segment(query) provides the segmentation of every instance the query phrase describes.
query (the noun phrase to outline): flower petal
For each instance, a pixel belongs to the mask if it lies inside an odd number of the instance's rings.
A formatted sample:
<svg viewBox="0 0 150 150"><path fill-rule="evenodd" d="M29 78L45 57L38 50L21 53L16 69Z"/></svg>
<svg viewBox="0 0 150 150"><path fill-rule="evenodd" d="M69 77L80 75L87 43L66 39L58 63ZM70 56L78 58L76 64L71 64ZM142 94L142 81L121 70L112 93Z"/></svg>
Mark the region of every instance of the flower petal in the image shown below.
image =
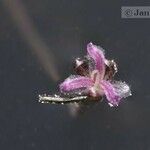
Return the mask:
<svg viewBox="0 0 150 150"><path fill-rule="evenodd" d="M67 78L64 82L60 84L60 90L62 93L65 92L69 92L75 90L81 89L85 89L90 87L93 86L94 83L93 82L90 78L81 76L71 76Z"/></svg>
<svg viewBox="0 0 150 150"><path fill-rule="evenodd" d="M101 83L101 86L105 94L110 106L118 106L119 103L121 99L131 95L131 92L129 87L125 82L121 82L117 81L114 83L113 84L108 81L103 80Z"/></svg>
<svg viewBox="0 0 150 150"><path fill-rule="evenodd" d="M95 45L94 45L91 43L90 42L87 46L87 50L88 54L94 61L95 65L95 69L99 70L103 75L105 72L105 57L102 49L101 49Z"/></svg>
<svg viewBox="0 0 150 150"><path fill-rule="evenodd" d="M124 82L119 81L115 81L113 84L113 88L114 87L116 92L121 98L125 98L132 95L131 92L129 85L128 85Z"/></svg>

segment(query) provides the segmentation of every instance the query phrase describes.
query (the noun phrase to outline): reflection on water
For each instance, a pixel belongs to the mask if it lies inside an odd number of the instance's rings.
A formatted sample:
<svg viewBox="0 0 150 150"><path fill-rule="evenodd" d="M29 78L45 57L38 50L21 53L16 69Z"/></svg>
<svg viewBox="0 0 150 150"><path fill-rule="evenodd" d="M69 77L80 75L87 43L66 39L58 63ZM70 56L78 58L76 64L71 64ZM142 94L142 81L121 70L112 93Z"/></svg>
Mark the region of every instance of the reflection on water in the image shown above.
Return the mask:
<svg viewBox="0 0 150 150"><path fill-rule="evenodd" d="M30 46L30 50L34 51L39 61L45 70L48 75L54 80L57 81L59 78L58 72L55 66L54 59L54 57L48 46L45 44L40 36L33 25L32 21L29 17L25 8L20 0L12 0L14 1L7 0L3 0L4 5L7 10L9 11L11 16L21 35L28 44Z"/></svg>

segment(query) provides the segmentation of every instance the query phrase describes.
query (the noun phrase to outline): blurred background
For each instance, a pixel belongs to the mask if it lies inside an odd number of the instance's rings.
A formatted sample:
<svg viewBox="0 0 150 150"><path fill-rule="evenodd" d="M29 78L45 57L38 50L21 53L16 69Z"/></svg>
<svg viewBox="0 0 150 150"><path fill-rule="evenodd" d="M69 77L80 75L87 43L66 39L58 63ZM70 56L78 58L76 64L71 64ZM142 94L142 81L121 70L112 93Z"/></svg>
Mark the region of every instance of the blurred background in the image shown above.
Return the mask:
<svg viewBox="0 0 150 150"><path fill-rule="evenodd" d="M5 150L52 150L78 150L137 150L150 150L150 92L149 87L150 67L150 19L121 19L121 6L150 6L149 2L128 1L117 1L97 0L93 1L67 0L1 0L0 5L0 15L1 19L0 26L0 118L0 149ZM74 117L69 114L68 107L63 105L50 105L38 103L38 95L44 93L51 94L58 91L58 84L64 80L69 74L73 74L72 67L73 60L77 57L83 57L86 53L86 44L91 41L97 45L99 45L105 49L107 58L114 59L118 63L119 71L116 78L127 82L131 87L133 96L128 98L117 108L110 108L105 101L94 106L87 110L84 114Z"/></svg>

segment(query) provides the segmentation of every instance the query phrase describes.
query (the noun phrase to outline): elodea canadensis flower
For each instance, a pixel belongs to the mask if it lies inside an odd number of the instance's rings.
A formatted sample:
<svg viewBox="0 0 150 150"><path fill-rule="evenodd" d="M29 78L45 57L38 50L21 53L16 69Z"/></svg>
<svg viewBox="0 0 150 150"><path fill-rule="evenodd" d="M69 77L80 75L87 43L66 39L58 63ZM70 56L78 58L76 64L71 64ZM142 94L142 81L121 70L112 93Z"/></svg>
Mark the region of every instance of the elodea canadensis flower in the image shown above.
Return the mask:
<svg viewBox="0 0 150 150"><path fill-rule="evenodd" d="M91 43L90 43L88 44L87 45L87 55L82 59L78 58L75 60L75 64L74 69L77 75L72 75L66 79L59 86L60 92L63 97L58 95L52 96L40 96L40 101L43 102L58 103L77 102L81 102L88 101L90 98L90 101L99 101L104 96L106 97L107 101L110 106L118 106L122 99L127 97L131 95L130 87L124 82L120 81L116 81L114 80L114 76L117 71L117 67L116 63L112 60L111 61L106 59L105 56L104 51L102 48L95 45Z"/></svg>

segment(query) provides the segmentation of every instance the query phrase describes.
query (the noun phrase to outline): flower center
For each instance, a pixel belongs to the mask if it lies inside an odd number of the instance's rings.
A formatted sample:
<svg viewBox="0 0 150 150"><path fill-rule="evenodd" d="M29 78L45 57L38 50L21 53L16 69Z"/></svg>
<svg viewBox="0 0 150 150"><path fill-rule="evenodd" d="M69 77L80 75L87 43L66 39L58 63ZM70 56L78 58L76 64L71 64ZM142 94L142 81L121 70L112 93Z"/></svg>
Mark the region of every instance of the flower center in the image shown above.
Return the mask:
<svg viewBox="0 0 150 150"><path fill-rule="evenodd" d="M92 71L91 75L91 79L92 79L94 83L93 87L91 87L90 91L90 95L94 97L99 97L97 96L103 95L103 91L100 85L100 83L103 77L102 76L98 70L93 70L95 71Z"/></svg>

